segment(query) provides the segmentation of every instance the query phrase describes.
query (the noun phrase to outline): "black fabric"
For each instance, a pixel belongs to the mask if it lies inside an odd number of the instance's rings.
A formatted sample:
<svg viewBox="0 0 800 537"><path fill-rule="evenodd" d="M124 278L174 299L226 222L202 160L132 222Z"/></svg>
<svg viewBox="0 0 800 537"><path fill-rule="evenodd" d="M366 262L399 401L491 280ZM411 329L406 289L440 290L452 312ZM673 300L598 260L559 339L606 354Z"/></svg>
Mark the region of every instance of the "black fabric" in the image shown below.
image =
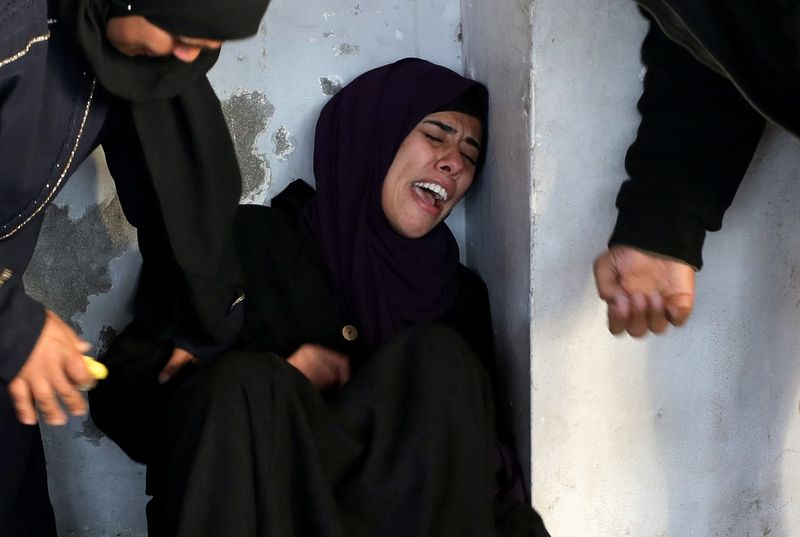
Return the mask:
<svg viewBox="0 0 800 537"><path fill-rule="evenodd" d="M228 255L230 231L241 191L241 179L233 145L217 98L205 74L217 59L218 51L203 51L196 62L186 64L174 58L127 57L117 52L104 36L109 4L106 0L63 0L61 15L73 25L76 38L104 87L129 102L136 145L128 149L133 152L141 151L157 197L172 255L166 262L175 262L180 268L186 288L192 316L199 324L206 339L218 344L226 342L232 336L226 329L228 308L239 294L240 275L234 263L236 257ZM243 2L247 7L244 13L237 13L237 4L224 3L232 12L221 21L218 11L223 2L163 3L143 3L142 8L149 18L164 14L163 28L177 32L181 27L170 25L170 21L182 20L209 23L230 34L213 37L242 37L255 31L268 2ZM244 21L242 15L258 15L255 28L251 19ZM128 164L134 159L125 159L125 150L116 153ZM256 4L261 7L251 13Z"/></svg>
<svg viewBox="0 0 800 537"><path fill-rule="evenodd" d="M728 208L745 173L764 129L765 121L750 105L731 82L699 62L686 50L664 35L657 24L653 22L642 46L642 59L647 68L643 93L637 106L642 117L636 139L627 152L625 165L631 179L623 183L617 198L619 217L608 245L625 244L683 260L698 269L702 267L702 247L706 232L720 229L724 212Z"/></svg>
<svg viewBox="0 0 800 537"><path fill-rule="evenodd" d="M151 537L204 536L389 536L434 535L438 536L489 535L543 537L548 535L537 515L525 504L498 503L492 511L492 407L490 385L484 369L462 338L454 331L435 324L418 326L395 337L364 366L342 390L323 396L300 373L275 354L240 351L227 353L217 360L193 367L163 389L165 401L158 430L164 437L158 456L148 466L148 493L155 495L148 506L148 533ZM128 333L118 345L152 344Z"/></svg>
<svg viewBox="0 0 800 537"><path fill-rule="evenodd" d="M43 213L32 221L15 236L13 240L0 241L0 270L12 270L12 277L0 286L0 321L2 325L0 332L0 391L6 391L6 385L12 381L27 360L38 339L45 321L45 307L26 294L22 276L32 255L42 225Z"/></svg>
<svg viewBox="0 0 800 537"><path fill-rule="evenodd" d="M272 207L242 205L236 219L235 238L246 278L243 329L235 348L254 352L275 353L288 358L302 343L317 343L350 356L356 369L369 357L359 337L351 341L345 338L342 329L353 321L340 306L302 209L315 193L312 188L302 181L295 181L273 200ZM140 313L116 340L102 358L113 374L89 393L92 415L96 423L135 460L147 463L154 434L148 430L147 421L157 412L161 402L156 377L171 353L172 332L165 328L169 322L168 301L155 300L159 297L170 297L169 285L158 286L157 280L170 280L162 276L153 278L153 285L141 285L146 289L156 289L155 297L148 292L144 300L154 300L152 304L140 307ZM459 266L457 279L458 293L453 305L442 317L441 321L454 329L466 339L490 372L494 370L492 330L486 286L479 277L465 267Z"/></svg>
<svg viewBox="0 0 800 537"><path fill-rule="evenodd" d="M72 173L97 145L108 113L110 98L100 87L93 87L91 74L58 23L48 24L47 2L42 0L15 4L0 13L0 57L9 57L24 49L31 40L49 33L49 39L33 44L28 53L0 68L0 274L8 268L13 276L0 287L0 383L9 382L17 373L27 359L38 337L44 322L44 307L26 294L22 280L38 238L43 208L66 182Z"/></svg>
<svg viewBox="0 0 800 537"><path fill-rule="evenodd" d="M485 87L450 70L416 58L408 58L364 73L336 94L323 108L316 126L314 153L315 183L318 195L309 206L308 213L319 248L341 302L355 317L357 327L373 351L395 332L415 322L435 320L450 306L455 297L455 279L459 256L457 243L445 223L441 223L423 237L415 239L403 237L393 229L382 210L381 194L384 178L403 140L422 119L468 91L476 92L483 119L487 118L488 96ZM477 169L477 174L486 150L485 136Z"/></svg>
<svg viewBox="0 0 800 537"><path fill-rule="evenodd" d="M18 421L5 387L0 387L0 477L0 534L4 537L56 537L56 531L54 515L48 494L45 459L39 427L23 425Z"/></svg>
<svg viewBox="0 0 800 537"><path fill-rule="evenodd" d="M473 87L439 108L437 112L450 111L463 113L476 118L483 124L487 121L485 104L482 100L483 97L477 87Z"/></svg>
<svg viewBox="0 0 800 537"><path fill-rule="evenodd" d="M263 359L276 352L285 358L303 343L318 343L352 356L354 379L370 368L374 358L357 341L347 341L341 331L350 320L336 304L335 296L302 209L315 192L306 184L298 180L272 201L272 207L242 206L236 220L236 234L248 283L245 326L238 348L246 354L256 354ZM157 495L148 511L153 522L174 509L161 503L173 501L187 492L176 472L191 472L188 467L166 463L155 454L172 451L171 442L158 444L163 435L185 435L180 446L193 445L190 432L180 430L175 423L164 425L160 418L172 405L173 390L187 393L183 397L204 397L201 392L191 395L207 367L213 365L187 366L175 381L162 386L154 382L170 351L169 340L153 333L147 319L140 319L124 330L103 358L111 370L109 377L89 394L92 416L98 426L134 458L148 463L148 491ZM481 279L464 267L458 269L458 297L440 321L458 333L458 350L468 344L470 360L477 360L485 375L494 368L492 334L487 291ZM494 464L496 455L507 458L495 465L495 480L488 478L489 500L494 497L495 524L506 529L500 535L545 535L543 526L524 498L518 464L514 452L493 447L489 460ZM184 405L184 423L192 423L195 432L206 426L212 445L211 431L250 426L243 423L248 414L273 413L270 406L255 407L240 415L225 413L227 421L212 426L205 422L202 411L188 411L193 405ZM244 516L238 509L248 509L247 491L232 505L224 504L239 514L231 528L246 529L253 515ZM230 475L224 479L233 488L252 478L248 470L227 471L223 465L220 471ZM296 454L283 461L281 472L303 471ZM278 486L276 503L269 504L283 513L285 490ZM285 444L275 449L304 450L282 435ZM281 423L287 429L298 427L308 418L299 415L299 424ZM324 492L299 488L305 494L316 497ZM225 354L212 362L218 364L231 358ZM488 429L484 440L490 442L495 435ZM318 410L318 406L305 400L298 402ZM365 405L390 403L364 400ZM208 470L192 465L201 475ZM255 372L253 382L263 386ZM242 456L238 456L237 468L242 468ZM400 377L394 370L386 378ZM178 487L164 493L163 486ZM256 395L263 404L265 395ZM190 501L203 501L198 496Z"/></svg>
<svg viewBox="0 0 800 537"><path fill-rule="evenodd" d="M244 38L256 33L268 4L268 0L171 0L167 2L163 0L108 0L115 15L140 15L177 36L223 40Z"/></svg>
<svg viewBox="0 0 800 537"><path fill-rule="evenodd" d="M674 16L681 20L688 30L729 79L733 81L750 103L769 119L783 126L796 135L800 135L800 102L797 98L800 88L800 71L798 63L800 40L798 21L798 3L793 0L719 0L712 2L699 2L695 0L640 0L641 4L660 15L660 9L653 9L653 4L665 3ZM659 21L670 36L683 42L673 25L665 16L659 16Z"/></svg>

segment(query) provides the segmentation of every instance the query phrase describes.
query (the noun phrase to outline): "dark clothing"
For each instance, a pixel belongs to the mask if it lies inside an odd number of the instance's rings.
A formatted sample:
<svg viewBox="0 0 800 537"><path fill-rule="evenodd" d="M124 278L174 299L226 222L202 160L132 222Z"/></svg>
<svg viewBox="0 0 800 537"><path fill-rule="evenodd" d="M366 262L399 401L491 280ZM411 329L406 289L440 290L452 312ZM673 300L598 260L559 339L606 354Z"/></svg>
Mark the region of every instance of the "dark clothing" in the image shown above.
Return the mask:
<svg viewBox="0 0 800 537"><path fill-rule="evenodd" d="M303 343L316 343L349 355L358 365L368 355L369 349L364 348L360 336L350 342L345 336L344 326L351 325L360 333L362 328L338 298L302 210L314 196L314 190L303 181L297 180L272 201L272 209L254 205L241 207L236 222L236 238L246 276L248 301L245 306L245 326L241 341L242 347L248 350L276 353L287 357ZM478 354L488 361L493 354L493 338L486 286L474 273L462 265L458 265L456 282L457 298L439 319L465 337ZM485 363L486 368L492 368L491 363Z"/></svg>
<svg viewBox="0 0 800 537"><path fill-rule="evenodd" d="M19 424L5 386L17 375L35 343L44 323L44 307L25 293L22 277L31 257L42 223L44 208L54 197L77 167L97 145L110 107L110 98L98 85L65 36L59 22L48 22L47 2L20 2L11 0L0 8L0 477L0 535L7 537L53 537L55 533L54 517L48 495L44 456L39 427Z"/></svg>
<svg viewBox="0 0 800 537"><path fill-rule="evenodd" d="M176 330L183 336L180 343L195 343L188 350L201 355L198 343L219 349L227 347L238 333L238 329L229 330L231 305L241 296L241 274L228 244L241 190L240 174L234 149L219 102L206 75L219 56L219 50L204 49L195 61L186 63L170 55L157 58L121 55L105 36L110 0L60 0L62 13L83 53L103 86L129 103L130 121L126 125L140 158L137 162L151 185L158 202L153 213L145 216L163 221L161 240L167 241L170 256L159 260L159 265L172 264L178 272L184 309L192 315L178 319ZM205 0L201 2L133 2L131 14L143 15L173 34L196 37L240 38L256 32L268 0L245 0L233 1ZM206 34L188 33L193 30L210 32ZM226 16L220 17L219 10L226 10ZM115 155L129 161L124 153Z"/></svg>
<svg viewBox="0 0 800 537"><path fill-rule="evenodd" d="M509 490L519 486L519 475L492 483L494 413L489 395L492 337L486 289L480 279L463 266L459 268L458 299L439 322L450 327L430 326L395 337L376 354L367 352L347 328L353 321L336 297L302 209L314 191L298 180L273 201L272 207L242 206L236 222L236 235L246 279L245 327L238 351L221 355L214 362L187 369L164 388L154 383L159 367L169 358L170 345L153 341L138 320L118 337L104 359L112 371L108 380L90 393L94 422L130 454L148 460L148 491L155 496L147 510L153 535L462 535L492 535L492 494L506 498L500 523L509 525L502 535L546 535L541 522L523 498L508 500ZM304 343L316 343L345 353L352 358L353 378L344 388L324 397L283 360ZM143 361L151 361L148 394L129 386L132 370L141 371ZM195 516L199 508L213 516L221 501L232 518ZM167 423L152 417L168 413ZM209 464L208 460L233 463ZM213 484L220 480L225 491Z"/></svg>
<svg viewBox="0 0 800 537"><path fill-rule="evenodd" d="M13 2L0 10L0 62L7 62L0 66L0 272L9 271L10 277L0 279L0 382L7 383L15 376L32 349L44 322L44 308L25 294L22 277L34 248L45 206L52 200L72 173L97 145L110 105L110 97L96 83L86 65L66 37L58 21L48 25L47 3L41 2Z"/></svg>
<svg viewBox="0 0 800 537"><path fill-rule="evenodd" d="M442 221L422 237L408 238L397 232L389 222L382 208L383 182L402 142L424 117L465 95L475 95L483 125L488 113L488 93L483 85L440 66L415 58L407 58L360 75L326 103L316 125L314 149L314 176L318 196L309 204L308 215L321 254L341 302L346 305L359 324L365 344L373 351L408 323L435 320L451 307L457 291L456 283L459 255L457 243L448 227ZM453 177L442 179L440 171L426 170L430 180L451 184ZM474 173L478 174L486 148L485 135Z"/></svg>
<svg viewBox="0 0 800 537"><path fill-rule="evenodd" d="M0 477L0 534L4 537L55 537L56 533L54 515L48 493L45 459L39 427L23 425L18 421L6 389L0 389Z"/></svg>
<svg viewBox="0 0 800 537"><path fill-rule="evenodd" d="M302 374L276 355L260 353L230 353L177 388L168 411L167 437L170 448L163 463L166 490L147 507L162 522L152 537L250 536L333 537L407 536L478 537L494 535L491 505L492 401L488 377L459 335L440 326L421 325L395 337L365 364L342 389L324 397Z"/></svg>
<svg viewBox="0 0 800 537"><path fill-rule="evenodd" d="M647 68L643 93L638 106L642 118L636 139L627 153L626 168L631 178L623 184L617 199L619 217L609 244L625 244L680 259L697 268L702 268L702 246L706 232L718 230L759 142L767 118L797 135L800 131L800 70L797 63L798 32L796 1L730 0L715 3L684 0L641 0L653 22L642 47L642 58Z"/></svg>
<svg viewBox="0 0 800 537"><path fill-rule="evenodd" d="M194 245L195 229L224 228L225 222L212 216L221 213L226 198L231 219L238 202L238 187L224 189L228 198L211 195L213 212L180 198L180 210L171 211L166 225L161 208L174 208L165 198L181 190L155 189L153 178L172 173L186 180L185 168L174 166L167 157L148 158L143 146L161 140L158 151L170 150L173 158L177 147L215 156L229 150L222 158L231 166L209 166L203 171L222 174L229 183L238 179L235 157L216 98L202 75L201 89L186 97L179 106L142 105L157 108L158 118L135 130L130 103L111 97L74 43L71 13L58 11L61 3L55 0L9 0L0 5L0 393L0 533L3 537L54 536L52 509L48 499L44 457L38 427L23 426L16 420L6 387L27 360L41 332L45 318L44 307L26 294L21 279L32 255L46 208L80 163L102 142L126 216L138 228L139 244L144 258L143 283L138 309L172 317L175 328L168 336L201 356L209 338L216 345L226 345L240 330L242 309L230 307L236 295L229 280L215 279L220 270L179 272L173 245ZM217 104L217 115L205 123L206 115L187 118L182 113L212 100ZM226 248L215 244L219 258L235 259ZM202 212L202 226L190 221L192 211ZM165 141L161 137L181 138L187 131L206 135ZM161 307L166 300L175 307L165 312ZM170 62L148 58L154 64L163 65ZM208 330L208 319L213 319L213 330ZM216 130L206 129L210 123Z"/></svg>

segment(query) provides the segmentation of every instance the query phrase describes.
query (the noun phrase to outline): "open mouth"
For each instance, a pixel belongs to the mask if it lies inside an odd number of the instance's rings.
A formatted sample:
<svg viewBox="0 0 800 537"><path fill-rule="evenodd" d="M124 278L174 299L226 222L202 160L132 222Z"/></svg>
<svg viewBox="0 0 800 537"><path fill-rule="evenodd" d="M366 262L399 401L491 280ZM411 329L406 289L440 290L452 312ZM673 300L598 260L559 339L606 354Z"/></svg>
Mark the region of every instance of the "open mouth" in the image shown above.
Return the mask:
<svg viewBox="0 0 800 537"><path fill-rule="evenodd" d="M447 191L442 186L435 183L427 182L417 181L412 183L412 185L424 199L425 199L432 205L438 208L442 206L449 198Z"/></svg>

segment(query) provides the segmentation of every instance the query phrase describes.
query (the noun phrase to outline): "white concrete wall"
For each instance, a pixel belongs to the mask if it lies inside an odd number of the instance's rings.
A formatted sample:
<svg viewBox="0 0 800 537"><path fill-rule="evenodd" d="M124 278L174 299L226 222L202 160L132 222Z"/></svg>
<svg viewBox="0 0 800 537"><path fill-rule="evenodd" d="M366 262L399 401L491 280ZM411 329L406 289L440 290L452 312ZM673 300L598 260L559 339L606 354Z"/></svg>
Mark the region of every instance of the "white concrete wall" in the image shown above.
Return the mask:
<svg viewBox="0 0 800 537"><path fill-rule="evenodd" d="M461 71L460 10L459 0L307 0L300 3L287 0L273 0L257 37L242 42L225 44L220 61L210 75L226 112L244 172L245 201L261 203L275 195L294 177L311 178L313 127L320 108L338 86L366 70L408 56L419 56ZM82 331L84 337L102 347L110 334L126 325L138 261L134 237L123 221L101 154L97 154L82 166L48 212L46 228L25 281L31 290ZM143 468L132 463L87 420L73 419L67 427L45 430L51 492L61 535L77 537L139 537L145 535ZM463 212L454 219L459 234L463 236Z"/></svg>
<svg viewBox="0 0 800 537"><path fill-rule="evenodd" d="M720 233L709 236L705 250L706 266L698 276L697 308L686 328L639 342L606 333L604 307L596 297L591 272L592 259L603 249L615 219L614 198L625 175L622 162L639 120L634 106L641 91L641 67L637 53L646 26L629 0L534 0L533 37L534 101L532 300L533 499L554 535L668 537L792 537L800 534L800 424L798 409L800 378L800 227L800 154L797 141L770 128Z"/></svg>
<svg viewBox="0 0 800 537"><path fill-rule="evenodd" d="M467 255L469 264L481 274L489 288L503 390L497 402L512 418L518 449L526 476L530 476L530 376L530 259L532 219L530 208L531 186L531 4L529 0L494 2L483 0L464 0L463 7L464 56L467 74L487 84L490 94L488 156L483 174L467 197Z"/></svg>

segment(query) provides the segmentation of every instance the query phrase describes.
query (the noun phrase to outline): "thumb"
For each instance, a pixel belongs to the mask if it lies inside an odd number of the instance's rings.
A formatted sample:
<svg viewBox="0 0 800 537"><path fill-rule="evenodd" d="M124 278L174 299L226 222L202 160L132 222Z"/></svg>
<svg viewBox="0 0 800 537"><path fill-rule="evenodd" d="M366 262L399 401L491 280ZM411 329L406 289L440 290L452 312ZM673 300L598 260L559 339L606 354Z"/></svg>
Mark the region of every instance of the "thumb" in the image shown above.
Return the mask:
<svg viewBox="0 0 800 537"><path fill-rule="evenodd" d="M179 348L175 348L169 360L158 376L158 382L161 384L165 383L171 379L185 364L195 360L194 356L187 351Z"/></svg>
<svg viewBox="0 0 800 537"><path fill-rule="evenodd" d="M611 252L607 251L597 258L594 264L594 274L598 295L603 301L616 303L627 298L627 294L621 285L619 278L619 274L613 264Z"/></svg>
<svg viewBox="0 0 800 537"><path fill-rule="evenodd" d="M665 304L668 321L675 326L680 326L687 321L693 309L693 295L685 293L671 295L666 298Z"/></svg>

